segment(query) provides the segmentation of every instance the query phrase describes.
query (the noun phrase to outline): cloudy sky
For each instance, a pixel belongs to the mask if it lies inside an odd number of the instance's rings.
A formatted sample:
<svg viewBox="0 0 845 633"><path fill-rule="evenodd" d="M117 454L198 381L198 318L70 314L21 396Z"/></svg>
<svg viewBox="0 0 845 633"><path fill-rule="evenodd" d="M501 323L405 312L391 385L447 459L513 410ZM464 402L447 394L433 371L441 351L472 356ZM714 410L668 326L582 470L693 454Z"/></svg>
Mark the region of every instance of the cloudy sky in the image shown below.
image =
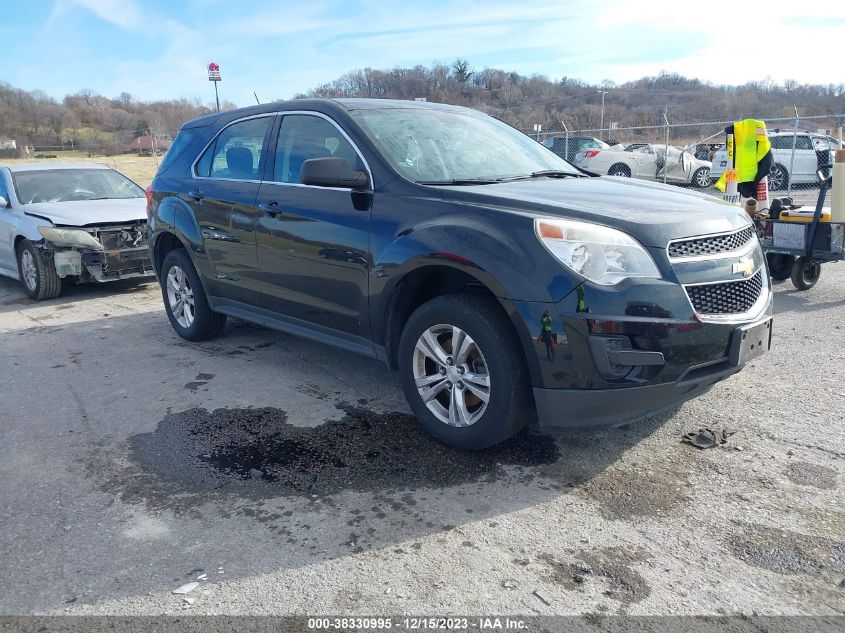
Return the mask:
<svg viewBox="0 0 845 633"><path fill-rule="evenodd" d="M768 77L779 82L787 78L810 83L845 83L845 71L837 48L845 38L845 0L817 0L802 3L791 0L519 0L460 1L420 0L415 2L383 0L1 0L0 36L3 46L0 80L25 89L40 89L58 98L85 88L114 97L125 90L140 99L199 98L206 102L213 100L213 89L206 76L206 64L215 60L222 67L221 97L245 106L254 101L253 90L263 100L285 98L331 80L348 71L363 67L386 68L468 59L472 68L495 67L527 74L540 73L556 79L567 75L595 83L608 78L618 83L665 70L722 83L739 83Z"/></svg>

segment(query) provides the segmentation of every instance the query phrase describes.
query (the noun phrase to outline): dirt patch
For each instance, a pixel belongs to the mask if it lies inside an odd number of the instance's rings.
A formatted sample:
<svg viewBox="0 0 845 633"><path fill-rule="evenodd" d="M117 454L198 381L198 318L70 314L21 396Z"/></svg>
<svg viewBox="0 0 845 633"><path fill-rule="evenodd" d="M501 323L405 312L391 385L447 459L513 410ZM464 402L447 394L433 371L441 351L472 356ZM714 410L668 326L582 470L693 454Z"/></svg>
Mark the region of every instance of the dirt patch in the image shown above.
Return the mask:
<svg viewBox="0 0 845 633"><path fill-rule="evenodd" d="M606 518L613 520L622 520L635 517L652 516L664 516L670 513L675 507L688 501L685 482L662 474L647 474L618 470L603 472L579 488L579 496L598 505L599 512Z"/></svg>
<svg viewBox="0 0 845 633"><path fill-rule="evenodd" d="M835 489L836 483L837 471L831 468L808 462L794 462L789 465L786 471L787 478L792 482L798 485L807 486L823 489Z"/></svg>
<svg viewBox="0 0 845 633"><path fill-rule="evenodd" d="M733 554L748 564L781 574L794 574L817 575L828 573L840 574L845 572L845 543L832 539L787 531L755 524L746 525L744 531L734 536L729 543Z"/></svg>
<svg viewBox="0 0 845 633"><path fill-rule="evenodd" d="M606 596L626 605L637 603L650 595L651 591L650 587L642 576L632 568L632 564L646 560L648 553L641 549L627 549L623 547L612 547L586 552L581 552L575 562L561 562L548 553L542 554L537 558L546 565L548 579L563 586L568 590L578 590L585 591L589 589L600 591Z"/></svg>
<svg viewBox="0 0 845 633"><path fill-rule="evenodd" d="M402 413L378 413L348 405L336 405L346 413L343 419L309 429L288 425L285 411L278 409L194 409L166 416L153 432L130 437L127 463L111 472L103 486L129 503L143 503L150 509L170 508L178 512L224 494L235 494L248 500L282 496L323 497L347 490L384 492L425 487L439 488L504 477L503 465L538 466L554 462L559 456L555 443L546 437L523 434L487 451L470 452L449 448L422 431L413 416ZM97 475L103 471L102 459L94 459L88 468Z"/></svg>

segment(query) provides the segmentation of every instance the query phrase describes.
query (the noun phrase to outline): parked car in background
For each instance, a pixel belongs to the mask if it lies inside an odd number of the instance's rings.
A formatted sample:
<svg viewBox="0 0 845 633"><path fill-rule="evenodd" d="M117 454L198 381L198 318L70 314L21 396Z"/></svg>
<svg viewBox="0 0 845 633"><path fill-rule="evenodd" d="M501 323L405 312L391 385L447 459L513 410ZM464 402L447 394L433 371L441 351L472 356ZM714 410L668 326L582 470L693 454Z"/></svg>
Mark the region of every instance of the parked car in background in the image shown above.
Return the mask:
<svg viewBox="0 0 845 633"><path fill-rule="evenodd" d="M832 152L843 146L836 138L817 133L798 132L772 132L768 134L771 143L774 162L769 174L769 189L774 192L788 189L790 185L818 183L817 172L819 165L832 163ZM717 180L727 168L727 153L723 143L721 147L714 155L711 176ZM794 160L792 154L794 145L795 149Z"/></svg>
<svg viewBox="0 0 845 633"><path fill-rule="evenodd" d="M554 136L546 139L542 142L543 146L551 150L556 154L569 162L573 162L575 155L580 152L587 149L603 149L611 147L608 144L594 137L584 137L576 136L567 138L564 136Z"/></svg>
<svg viewBox="0 0 845 633"><path fill-rule="evenodd" d="M759 240L745 211L710 196L653 183L587 175L517 130L484 113L442 104L374 99L326 99L274 103L215 114L185 123L148 190L151 248L167 317L178 335L192 342L221 335L229 315L377 358L396 370L411 409L424 428L442 441L462 448L481 449L507 439L536 418L545 428L613 426L636 420L703 393L770 347L771 286Z"/></svg>
<svg viewBox="0 0 845 633"><path fill-rule="evenodd" d="M635 143L627 145L620 144L606 149L590 149L579 152L574 158L574 165L591 172L610 175L663 181L665 171L666 182L689 184L703 189L711 185L710 162L696 158L692 153L669 146L668 159L665 145Z"/></svg>
<svg viewBox="0 0 845 633"><path fill-rule="evenodd" d="M60 294L63 280L103 282L152 275L149 257L144 189L118 172L100 164L52 163L0 165L0 275L20 280L27 294L37 300L53 298Z"/></svg>

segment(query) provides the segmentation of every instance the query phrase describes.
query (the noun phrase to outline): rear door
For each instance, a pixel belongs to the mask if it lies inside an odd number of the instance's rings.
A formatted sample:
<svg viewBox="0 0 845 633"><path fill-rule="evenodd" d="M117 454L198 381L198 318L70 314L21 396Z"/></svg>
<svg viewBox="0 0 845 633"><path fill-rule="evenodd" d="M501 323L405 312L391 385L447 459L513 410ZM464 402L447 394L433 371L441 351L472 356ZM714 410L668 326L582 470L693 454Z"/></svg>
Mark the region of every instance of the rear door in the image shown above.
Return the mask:
<svg viewBox="0 0 845 633"><path fill-rule="evenodd" d="M257 203L261 213L257 226L258 259L264 302L279 313L331 331L354 345L368 345L369 329L366 305L367 299L369 260L369 208L355 203L356 194L347 188L316 187L302 184L300 178L302 163L307 159L333 156L346 158L355 170L368 171L361 154L334 121L318 113L288 113L283 116L272 155L272 171L260 188Z"/></svg>
<svg viewBox="0 0 845 633"><path fill-rule="evenodd" d="M194 165L193 189L187 195L186 200L193 208L200 227L204 245L213 268L212 294L250 303L256 298L256 277L258 270L255 233L258 214L255 205L266 160L268 143L275 118L272 114L245 119L231 124L222 130L206 149Z"/></svg>

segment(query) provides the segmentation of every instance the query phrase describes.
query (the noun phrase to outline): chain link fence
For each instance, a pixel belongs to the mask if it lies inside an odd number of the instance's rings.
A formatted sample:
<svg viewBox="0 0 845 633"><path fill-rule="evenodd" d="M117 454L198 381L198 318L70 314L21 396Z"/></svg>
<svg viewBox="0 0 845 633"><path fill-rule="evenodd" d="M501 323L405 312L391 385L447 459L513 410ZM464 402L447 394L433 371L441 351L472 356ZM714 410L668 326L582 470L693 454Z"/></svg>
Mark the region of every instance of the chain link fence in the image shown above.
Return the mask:
<svg viewBox="0 0 845 633"><path fill-rule="evenodd" d="M673 123L664 116L665 124L639 127L619 127L613 124L601 129L568 129L563 121L560 130L549 132L525 132L567 160L587 170L598 173L647 179L665 183L699 188L715 195L719 193L713 186L726 167L725 130L734 121L714 121L691 123ZM770 174L770 189L774 195L792 195L795 189L809 189L817 185L817 172L819 165L832 162L834 149L842 147L842 129L845 124L845 114L765 119L775 164Z"/></svg>

